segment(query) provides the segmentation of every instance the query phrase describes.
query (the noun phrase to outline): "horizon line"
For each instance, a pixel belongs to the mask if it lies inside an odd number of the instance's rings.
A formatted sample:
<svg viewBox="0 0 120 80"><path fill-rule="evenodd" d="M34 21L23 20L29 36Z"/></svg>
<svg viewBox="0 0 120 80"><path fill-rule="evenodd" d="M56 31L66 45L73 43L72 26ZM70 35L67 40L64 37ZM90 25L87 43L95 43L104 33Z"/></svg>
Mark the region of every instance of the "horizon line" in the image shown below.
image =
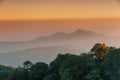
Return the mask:
<svg viewBox="0 0 120 80"><path fill-rule="evenodd" d="M63 21L76 20L120 20L120 18L116 17L118 18L115 17L113 18L75 18L71 19L73 18L69 19L4 19L6 20L2 19L4 20L1 19L0 21L56 21L54 20L59 21Z"/></svg>

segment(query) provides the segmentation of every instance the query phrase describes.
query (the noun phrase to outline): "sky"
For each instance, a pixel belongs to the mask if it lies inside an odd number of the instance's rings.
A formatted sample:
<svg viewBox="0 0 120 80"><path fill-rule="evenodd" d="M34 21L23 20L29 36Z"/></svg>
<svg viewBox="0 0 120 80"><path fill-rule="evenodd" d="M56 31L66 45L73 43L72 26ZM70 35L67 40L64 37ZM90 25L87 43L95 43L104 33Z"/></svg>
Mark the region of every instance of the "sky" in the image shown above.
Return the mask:
<svg viewBox="0 0 120 80"><path fill-rule="evenodd" d="M120 0L0 0L0 42L3 41L27 41L35 39L41 36L48 36L53 34L57 32L60 32L71 33L79 29L91 31L97 33L101 33L109 35L120 37ZM12 51L20 50L25 49L23 48L27 46L27 44L23 45L15 44L6 46L7 44L8 43L2 44L0 46L0 50L4 52L8 51ZM118 39L114 41L114 36L113 38L113 39L108 40L107 38L106 41L110 45L109 41L110 41L112 45L119 46L119 42L120 40ZM5 56L9 58L4 57L0 59L5 63L5 61L11 59L15 61L13 57L11 57L11 53L9 57L9 55ZM86 44L85 49L92 44L90 40L92 39L87 39L88 41L84 43ZM80 46L81 50L85 47L78 44ZM97 40L93 40L94 43ZM76 44L78 42L76 42L72 44ZM20 57L19 53L17 55ZM53 50L52 54L55 51ZM30 48L30 47L31 46L27 47ZM21 52L24 53L24 51ZM4 58L5 60L2 60ZM34 46L33 44L32 47ZM47 57L46 53L45 54ZM34 57L33 55L32 58Z"/></svg>
<svg viewBox="0 0 120 80"><path fill-rule="evenodd" d="M33 39L39 36L49 35L54 33L57 32L72 32L78 29L89 30L98 33L103 33L113 35L120 35L120 0L0 0L0 41L19 40L28 40Z"/></svg>
<svg viewBox="0 0 120 80"><path fill-rule="evenodd" d="M86 19L88 20L84 19L80 19L82 20L31 20L27 21L29 20L21 21L0 21L0 41L13 41L18 40L16 41L21 40L19 41L24 40L30 40L36 38L40 36L48 36L57 32L63 32L70 33L78 29L80 29L92 31L98 33L102 33L111 35L120 36L120 19Z"/></svg>
<svg viewBox="0 0 120 80"><path fill-rule="evenodd" d="M120 7L119 0L1 0L0 9L0 20L14 20L37 19L79 19L97 18L120 18Z"/></svg>

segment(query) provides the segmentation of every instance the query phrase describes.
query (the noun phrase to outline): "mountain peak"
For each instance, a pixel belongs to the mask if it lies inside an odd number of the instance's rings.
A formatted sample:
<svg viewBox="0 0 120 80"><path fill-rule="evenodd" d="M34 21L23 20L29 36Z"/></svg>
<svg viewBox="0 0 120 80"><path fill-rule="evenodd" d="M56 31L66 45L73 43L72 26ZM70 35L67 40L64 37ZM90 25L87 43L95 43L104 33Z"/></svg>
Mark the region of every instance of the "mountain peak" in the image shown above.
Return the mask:
<svg viewBox="0 0 120 80"><path fill-rule="evenodd" d="M45 40L43 41L50 39L68 39L72 38L70 39L77 38L90 37L96 36L97 34L91 31L84 30L80 29L79 29L75 31L70 33L62 32L58 32L51 35L47 37L40 37L34 40Z"/></svg>
<svg viewBox="0 0 120 80"><path fill-rule="evenodd" d="M72 33L76 33L85 32L85 30L79 29L75 31Z"/></svg>
<svg viewBox="0 0 120 80"><path fill-rule="evenodd" d="M67 34L67 33L62 32L58 32L52 35L53 36L63 36Z"/></svg>
<svg viewBox="0 0 120 80"><path fill-rule="evenodd" d="M73 34L94 34L94 32L85 30L79 29L75 31L74 30Z"/></svg>

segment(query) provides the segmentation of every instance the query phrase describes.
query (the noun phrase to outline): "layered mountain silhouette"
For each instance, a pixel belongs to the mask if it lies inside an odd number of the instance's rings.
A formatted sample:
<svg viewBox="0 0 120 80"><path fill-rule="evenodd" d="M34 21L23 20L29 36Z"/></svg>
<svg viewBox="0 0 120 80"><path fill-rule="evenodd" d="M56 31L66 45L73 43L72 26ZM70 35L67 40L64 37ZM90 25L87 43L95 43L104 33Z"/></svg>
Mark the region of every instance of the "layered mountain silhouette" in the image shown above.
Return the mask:
<svg viewBox="0 0 120 80"><path fill-rule="evenodd" d="M45 46L49 46L53 45L51 46L58 45L69 45L69 42L71 45L71 41L76 40L80 39L79 40L80 43L82 39L83 41L87 39L93 39L106 37L105 38L111 37L109 36L95 33L91 31L87 31L79 29L80 30L73 31L75 32L69 33L59 32L49 36L45 36L39 37L33 40L29 41L22 41L6 42L0 42L0 51L3 52L12 51L10 52L17 50L22 50L32 48Z"/></svg>
<svg viewBox="0 0 120 80"><path fill-rule="evenodd" d="M87 31L79 29L80 30L77 30L71 33L58 32L54 34L49 36L36 38L35 41L38 40L52 39L56 40L57 39L73 39L76 38L74 39L79 38L83 39L81 38L94 37L100 35L98 34L97 34L91 31ZM33 39L33 41L34 41L34 40Z"/></svg>
<svg viewBox="0 0 120 80"><path fill-rule="evenodd" d="M79 52L81 51L71 46L49 46L47 47L40 47L28 49L19 51L5 53L1 53L0 56L0 63L3 64L13 66L19 66L21 63L21 66L23 62L27 60L30 60L34 63L41 61L41 62L45 61L44 62L48 63L54 60L57 55L57 54L62 53L73 53L80 54Z"/></svg>
<svg viewBox="0 0 120 80"><path fill-rule="evenodd" d="M33 40L28 41L24 41L6 42L0 42L0 63L4 64L8 65L7 64L12 66L13 65L17 66L17 64L19 64L23 62L28 59L34 62L41 61L45 62L49 62L53 60L55 56L59 53L74 53L78 54L82 52L86 52L90 51L90 49L94 44L99 42L101 43L105 43L115 46L120 44L117 38L116 37L103 34L99 34L91 31L82 30L80 29L70 33L59 32L49 36L45 36L39 37ZM111 44L109 43L113 43L114 40L114 44Z"/></svg>

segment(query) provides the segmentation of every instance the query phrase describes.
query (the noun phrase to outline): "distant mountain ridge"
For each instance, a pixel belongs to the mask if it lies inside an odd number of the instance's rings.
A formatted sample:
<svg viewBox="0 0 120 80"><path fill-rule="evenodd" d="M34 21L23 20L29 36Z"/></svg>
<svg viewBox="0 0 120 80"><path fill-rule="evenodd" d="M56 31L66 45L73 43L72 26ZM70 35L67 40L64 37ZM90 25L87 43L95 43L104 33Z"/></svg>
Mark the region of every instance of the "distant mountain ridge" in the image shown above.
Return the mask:
<svg viewBox="0 0 120 80"><path fill-rule="evenodd" d="M112 37L107 35L101 34L100 34L90 31L79 29L75 31L70 33L60 32L55 33L49 36L41 36L35 39L28 41L21 41L5 42L0 42L0 51L3 52L7 52L11 51L10 52L14 51L27 49L32 48L38 47L51 46L64 45L68 45L70 44L71 46L71 41L73 44L73 40L77 40L77 41L79 40L81 42L88 39L95 40L96 38L99 39L106 38L110 38Z"/></svg>
<svg viewBox="0 0 120 80"><path fill-rule="evenodd" d="M83 29L79 29L75 31L70 33L60 32L55 33L49 36L39 37L33 40L39 40L43 38L45 39L48 38L53 38L51 39L58 38L71 38L84 37L82 36L86 37L91 36L89 37L99 35L96 33L91 31L81 30Z"/></svg>
<svg viewBox="0 0 120 80"><path fill-rule="evenodd" d="M32 40L24 41L0 41L0 43L7 43L5 44L9 43L13 44L14 43L25 43L39 39L40 41L40 39L43 40L49 38L62 38L64 37L69 38L67 37L75 38L73 37L77 38L75 37L80 37L80 38L84 36L85 37L99 36L97 35L101 36L99 35L104 36L106 35L104 34L103 34L99 33L101 34L97 33L87 30L78 29L78 30L71 32L67 33L63 32L52 33L54 34L47 36L41 36L36 38ZM107 34L106 36L108 36Z"/></svg>
<svg viewBox="0 0 120 80"><path fill-rule="evenodd" d="M68 35L94 35L95 33L91 31L81 30L83 29L79 29L75 31L70 33L59 32L52 35L52 36L56 36L63 35L61 36Z"/></svg>
<svg viewBox="0 0 120 80"><path fill-rule="evenodd" d="M31 60L33 63L41 61L43 61L47 63L49 63L58 55L56 54L62 53L60 54L65 53L73 53L80 54L80 50L77 49L71 46L50 46L46 47L42 47L32 48L24 50L12 52L4 53L0 53L0 63L3 64L12 66L14 66L12 65L17 66L27 60ZM4 59L2 58L3 56L4 58Z"/></svg>
<svg viewBox="0 0 120 80"><path fill-rule="evenodd" d="M80 29L70 33L60 32L58 32L48 36L41 36L35 39L28 41L24 41L6 42L0 42L0 63L5 64L14 65L18 66L16 65L24 62L22 61L30 60L35 62L36 61L50 62L58 53L73 53L77 54L82 53L89 52L92 46L96 43L105 43L107 44L115 42L113 43L115 44L109 44L114 46L119 45L120 45L119 40L119 39L113 36L110 36L105 34L101 34L90 31L82 30Z"/></svg>

